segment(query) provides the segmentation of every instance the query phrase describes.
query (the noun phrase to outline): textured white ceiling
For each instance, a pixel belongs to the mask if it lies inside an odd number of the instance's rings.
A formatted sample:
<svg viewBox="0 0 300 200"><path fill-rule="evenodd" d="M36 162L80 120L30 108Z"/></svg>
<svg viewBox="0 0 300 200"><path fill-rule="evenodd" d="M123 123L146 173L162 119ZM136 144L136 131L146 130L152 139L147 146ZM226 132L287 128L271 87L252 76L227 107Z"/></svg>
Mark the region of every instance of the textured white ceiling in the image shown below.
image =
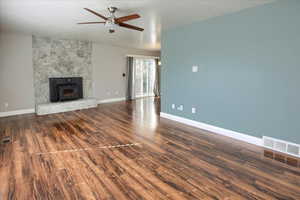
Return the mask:
<svg viewBox="0 0 300 200"><path fill-rule="evenodd" d="M90 40L116 45L151 50L160 50L160 37L162 29L165 29L206 19L211 17L218 16L239 11L243 9L265 4L275 0L0 0L0 28L4 31L12 31L63 38ZM120 10L116 13L116 17L138 12L143 18L127 22L145 28L144 32L133 31L126 29L120 28L113 34L109 34L107 30L102 24L90 25L76 25L77 22L93 21L97 20L102 21L99 18L82 9L86 7L108 16L107 6L116 6Z"/></svg>

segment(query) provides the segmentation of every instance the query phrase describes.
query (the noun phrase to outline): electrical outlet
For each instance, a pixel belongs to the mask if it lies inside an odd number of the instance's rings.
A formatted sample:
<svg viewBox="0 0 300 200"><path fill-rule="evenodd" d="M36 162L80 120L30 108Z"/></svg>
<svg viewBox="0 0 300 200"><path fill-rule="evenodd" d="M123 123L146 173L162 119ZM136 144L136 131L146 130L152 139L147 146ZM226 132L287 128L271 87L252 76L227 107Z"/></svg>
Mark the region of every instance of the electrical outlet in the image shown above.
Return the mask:
<svg viewBox="0 0 300 200"><path fill-rule="evenodd" d="M192 72L198 72L198 66L194 65L196 66L192 66Z"/></svg>
<svg viewBox="0 0 300 200"><path fill-rule="evenodd" d="M192 109L192 113L195 114L196 112L196 108L193 107Z"/></svg>
<svg viewBox="0 0 300 200"><path fill-rule="evenodd" d="M179 105L181 106L177 107L177 110L182 111L183 111L184 107L183 109L183 105Z"/></svg>
<svg viewBox="0 0 300 200"><path fill-rule="evenodd" d="M172 109L175 109L176 106L174 105L176 104L172 104Z"/></svg>
<svg viewBox="0 0 300 200"><path fill-rule="evenodd" d="M4 104L5 108L8 108L9 104L10 103L6 102Z"/></svg>

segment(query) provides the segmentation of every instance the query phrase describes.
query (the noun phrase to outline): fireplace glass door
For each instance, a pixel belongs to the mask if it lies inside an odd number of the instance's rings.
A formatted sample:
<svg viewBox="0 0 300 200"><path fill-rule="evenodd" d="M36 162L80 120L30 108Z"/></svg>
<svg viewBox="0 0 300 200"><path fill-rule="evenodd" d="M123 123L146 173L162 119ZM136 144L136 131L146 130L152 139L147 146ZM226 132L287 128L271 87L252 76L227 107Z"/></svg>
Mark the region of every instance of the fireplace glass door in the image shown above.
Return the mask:
<svg viewBox="0 0 300 200"><path fill-rule="evenodd" d="M77 85L62 85L64 86L59 86L59 100L62 101L73 100L78 99L78 90Z"/></svg>

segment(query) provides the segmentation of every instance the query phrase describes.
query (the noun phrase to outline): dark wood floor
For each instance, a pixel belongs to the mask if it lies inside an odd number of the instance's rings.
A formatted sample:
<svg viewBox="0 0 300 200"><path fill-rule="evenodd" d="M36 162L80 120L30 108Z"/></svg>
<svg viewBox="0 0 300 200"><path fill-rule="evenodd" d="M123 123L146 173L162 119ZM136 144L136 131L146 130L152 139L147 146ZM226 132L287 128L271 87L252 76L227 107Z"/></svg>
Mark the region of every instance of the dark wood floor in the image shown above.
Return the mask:
<svg viewBox="0 0 300 200"><path fill-rule="evenodd" d="M39 199L78 199L119 200L134 199L138 200L181 199L222 199L226 200L239 199L300 199L300 170L263 157L261 148L173 122L158 116L158 105L150 98L134 102L106 104L100 105L98 108L39 117L34 115L27 115L4 118L0 118L0 137L11 136L13 141L11 144L1 144L0 151L0 199L22 199L26 200Z"/></svg>

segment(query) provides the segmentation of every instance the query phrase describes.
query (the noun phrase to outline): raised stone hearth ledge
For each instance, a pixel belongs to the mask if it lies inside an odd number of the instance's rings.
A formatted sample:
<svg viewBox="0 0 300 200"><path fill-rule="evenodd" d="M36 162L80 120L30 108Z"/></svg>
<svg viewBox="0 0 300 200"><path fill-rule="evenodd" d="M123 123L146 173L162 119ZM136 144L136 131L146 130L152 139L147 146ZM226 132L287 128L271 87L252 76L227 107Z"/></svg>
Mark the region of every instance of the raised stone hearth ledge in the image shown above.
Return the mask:
<svg viewBox="0 0 300 200"><path fill-rule="evenodd" d="M97 100L93 98L85 98L87 99L82 99L73 101L61 102L56 103L38 104L36 107L36 111L37 115L44 115L58 113L72 111L85 109L97 107Z"/></svg>

